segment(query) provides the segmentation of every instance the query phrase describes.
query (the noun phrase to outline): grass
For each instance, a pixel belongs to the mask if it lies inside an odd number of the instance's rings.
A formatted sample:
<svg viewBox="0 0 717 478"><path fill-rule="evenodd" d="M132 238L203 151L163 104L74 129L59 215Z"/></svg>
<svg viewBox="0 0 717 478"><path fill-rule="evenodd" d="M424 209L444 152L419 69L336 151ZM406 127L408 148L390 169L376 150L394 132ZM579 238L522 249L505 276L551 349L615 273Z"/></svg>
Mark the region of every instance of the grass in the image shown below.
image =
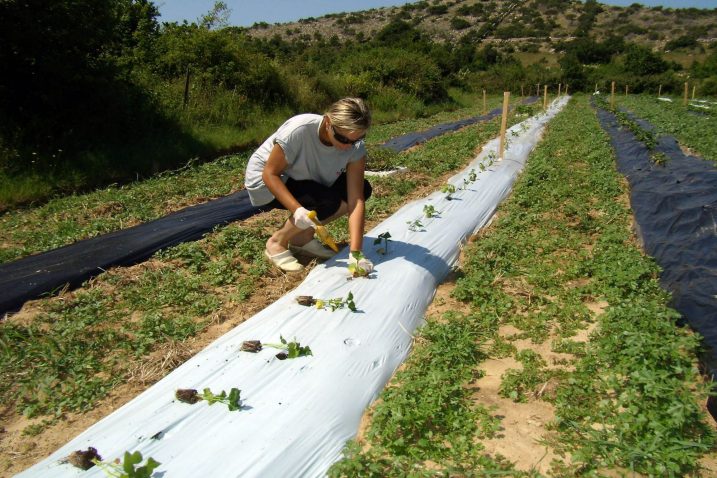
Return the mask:
<svg viewBox="0 0 717 478"><path fill-rule="evenodd" d="M59 247L80 240L121 229L160 217L191 204L226 195L241 188L243 184L243 173L248 156L244 154L227 157L211 163L196 165L189 164L185 169L159 175L151 179L123 186L112 186L84 195L72 195L56 199L36 208L11 211L0 216L0 225L2 229L0 236L0 262L7 262L25 256Z"/></svg>
<svg viewBox="0 0 717 478"><path fill-rule="evenodd" d="M466 305L437 317L428 317L407 364L401 368L374 406L365 439L348 444L343 459L331 469L330 476L538 476L537 469L517 470L500 458L484 456L482 443L504 425L467 392L479 384L484 360L511 355L522 367L504 373L499 393L517 402L548 401L555 408L551 446L559 458L551 464L549 476L568 477L638 473L642 476L684 476L699 473L699 459L714 449L715 437L698 403L706 397L694 362L700 339L676 324L677 314L667 307L669 296L659 288L657 264L641 253L630 233L630 210L624 205L626 193L621 177L615 172L612 151L585 97L579 97L552 121L542 143L536 148L510 199L499 208L496 222L465 250L465 259L452 294ZM531 347L548 343L554 351L573 355L564 363L550 363ZM586 343L574 340L576 334L591 327L595 329ZM588 304L605 303L604 313L592 312ZM501 336L500 327L509 325L519 333ZM558 384L554 393L540 393L550 381Z"/></svg>

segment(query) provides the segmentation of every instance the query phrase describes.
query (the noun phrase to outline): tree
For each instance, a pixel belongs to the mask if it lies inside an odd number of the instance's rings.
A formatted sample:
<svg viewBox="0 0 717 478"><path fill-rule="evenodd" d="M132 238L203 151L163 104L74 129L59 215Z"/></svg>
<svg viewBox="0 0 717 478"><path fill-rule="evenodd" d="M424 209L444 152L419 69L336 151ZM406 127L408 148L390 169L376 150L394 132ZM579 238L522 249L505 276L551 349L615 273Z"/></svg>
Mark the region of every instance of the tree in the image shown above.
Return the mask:
<svg viewBox="0 0 717 478"><path fill-rule="evenodd" d="M89 93L113 77L112 65L107 55L115 45L116 12L111 2L99 2L92 0L61 0L50 2L39 0L11 0L0 2L0 17L3 23L0 33L0 59L4 72L0 77L0 115L3 128L15 128L26 135L28 130L37 131L39 137L56 136L75 121L68 113L76 104L86 102Z"/></svg>
<svg viewBox="0 0 717 478"><path fill-rule="evenodd" d="M219 29L228 26L231 13L231 11L226 3L222 1L215 1L213 8L206 14L201 16L198 22L199 26L208 30L215 29Z"/></svg>
<svg viewBox="0 0 717 478"><path fill-rule="evenodd" d="M626 72L636 76L652 75L662 73L669 69L669 65L658 55L654 53L648 48L637 45L631 45L627 51L624 60L624 68Z"/></svg>
<svg viewBox="0 0 717 478"><path fill-rule="evenodd" d="M576 91L584 89L586 82L586 75L583 66L575 54L565 54L558 60L561 68L563 81L571 85L573 90Z"/></svg>

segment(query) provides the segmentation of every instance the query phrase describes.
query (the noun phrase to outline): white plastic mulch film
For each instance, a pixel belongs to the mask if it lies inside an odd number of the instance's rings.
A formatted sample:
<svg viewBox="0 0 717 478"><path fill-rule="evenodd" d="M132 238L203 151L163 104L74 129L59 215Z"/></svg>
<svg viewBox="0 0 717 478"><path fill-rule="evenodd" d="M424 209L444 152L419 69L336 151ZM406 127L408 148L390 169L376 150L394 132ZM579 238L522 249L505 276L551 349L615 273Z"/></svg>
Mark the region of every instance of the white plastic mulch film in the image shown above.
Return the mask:
<svg viewBox="0 0 717 478"><path fill-rule="evenodd" d="M206 476L217 477L239 477L324 476L331 465L340 458L345 443L356 435L362 415L409 353L413 333L421 323L438 285L443 281L458 258L460 245L488 221L501 200L507 195L547 122L568 102L567 96L554 101L547 111L511 127L508 133L509 145L504 158L481 172L480 163L487 164L498 148L498 139L491 140L465 170L448 180L457 189L450 200L440 191L406 205L367 234L364 243L364 253L376 264L370 278L347 280L347 249L315 268L296 289L226 334L143 393L79 435L49 457L17 476L26 477L102 477L105 473L96 466L85 472L61 460L72 452L94 447L106 462L122 457L126 451L139 451L161 463L154 475L170 478ZM191 405L175 400L175 391L181 387L201 390L206 387L215 392L240 388L243 408L232 412L223 404L208 405L204 401ZM280 361L275 356L277 349L266 348L258 353L239 352L243 340L277 343L281 336L311 347L313 356ZM344 308L332 312L298 304L295 299L299 294L322 298L345 298L351 291L358 309L356 313ZM373 240L386 231L391 234L387 255L379 254ZM432 204L438 215L426 219L422 208ZM423 227L409 225L418 219ZM478 176L470 182L472 169Z"/></svg>

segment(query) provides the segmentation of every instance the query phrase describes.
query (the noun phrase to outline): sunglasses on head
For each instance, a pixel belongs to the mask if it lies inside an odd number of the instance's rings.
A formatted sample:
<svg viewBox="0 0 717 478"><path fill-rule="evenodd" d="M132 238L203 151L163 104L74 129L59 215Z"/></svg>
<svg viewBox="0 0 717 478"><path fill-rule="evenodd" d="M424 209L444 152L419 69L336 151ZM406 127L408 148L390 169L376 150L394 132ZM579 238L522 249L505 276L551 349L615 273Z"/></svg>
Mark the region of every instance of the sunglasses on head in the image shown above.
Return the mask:
<svg viewBox="0 0 717 478"><path fill-rule="evenodd" d="M334 138L340 143L347 145L353 145L360 141L364 140L364 136L361 136L360 138L353 140L337 132L335 128L332 124L331 127L333 134Z"/></svg>

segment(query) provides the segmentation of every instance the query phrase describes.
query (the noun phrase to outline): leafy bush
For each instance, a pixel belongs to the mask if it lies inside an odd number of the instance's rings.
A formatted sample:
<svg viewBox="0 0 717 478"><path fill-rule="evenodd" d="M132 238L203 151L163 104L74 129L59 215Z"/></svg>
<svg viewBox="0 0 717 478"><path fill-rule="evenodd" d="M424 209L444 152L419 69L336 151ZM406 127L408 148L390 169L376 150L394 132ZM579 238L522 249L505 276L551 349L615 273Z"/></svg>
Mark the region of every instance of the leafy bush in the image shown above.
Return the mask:
<svg viewBox="0 0 717 478"><path fill-rule="evenodd" d="M668 70L669 66L667 62L663 60L660 56L652 52L649 48L636 45L631 45L627 51L624 58L624 68L627 73L640 77L640 76L663 73Z"/></svg>
<svg viewBox="0 0 717 478"><path fill-rule="evenodd" d="M675 39L671 40L666 43L664 47L665 51L669 51L674 50L680 48L693 48L698 46L697 37L693 34L686 34L688 35L683 35Z"/></svg>
<svg viewBox="0 0 717 478"><path fill-rule="evenodd" d="M363 75L377 86L390 87L415 97L422 101L433 102L448 99L445 81L437 65L418 52L407 51L397 48L380 47L359 52L345 61L341 68L345 73L352 72Z"/></svg>
<svg viewBox="0 0 717 478"><path fill-rule="evenodd" d="M246 96L263 105L268 106L285 103L288 98L287 90L276 69L265 55L255 51L248 43L242 34L231 31L212 31L193 24L170 24L165 27L163 34L157 44L157 61L156 70L165 80L184 76L188 68L196 81L203 85L220 85L241 95Z"/></svg>
<svg viewBox="0 0 717 478"><path fill-rule="evenodd" d="M468 28L471 26L470 22L469 22L463 18L459 17L453 17L450 22L451 27L456 30L460 30Z"/></svg>

